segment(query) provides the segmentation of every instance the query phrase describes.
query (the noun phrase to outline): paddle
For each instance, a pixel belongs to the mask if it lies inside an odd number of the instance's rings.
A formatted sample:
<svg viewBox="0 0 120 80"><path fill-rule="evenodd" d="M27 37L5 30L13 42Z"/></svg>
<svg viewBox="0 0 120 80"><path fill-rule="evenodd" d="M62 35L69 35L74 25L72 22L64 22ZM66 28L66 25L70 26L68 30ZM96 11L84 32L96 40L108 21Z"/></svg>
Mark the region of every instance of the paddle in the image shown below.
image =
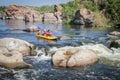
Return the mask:
<svg viewBox="0 0 120 80"><path fill-rule="evenodd" d="M44 30L44 27L38 25L37 28L39 30Z"/></svg>

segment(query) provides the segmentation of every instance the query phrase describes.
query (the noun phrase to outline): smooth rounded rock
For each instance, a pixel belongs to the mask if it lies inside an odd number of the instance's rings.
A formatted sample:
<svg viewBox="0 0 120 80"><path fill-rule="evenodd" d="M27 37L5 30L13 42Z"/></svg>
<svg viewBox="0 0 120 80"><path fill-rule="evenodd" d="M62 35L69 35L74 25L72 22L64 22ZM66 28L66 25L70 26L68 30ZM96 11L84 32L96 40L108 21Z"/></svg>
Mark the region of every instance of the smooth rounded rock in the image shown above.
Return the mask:
<svg viewBox="0 0 120 80"><path fill-rule="evenodd" d="M5 53L0 50L0 66L2 66L8 68L29 68L33 66L30 64L25 63L23 60L23 55L20 53L16 51L11 52L7 52L7 54L5 51Z"/></svg>
<svg viewBox="0 0 120 80"><path fill-rule="evenodd" d="M32 54L34 46L34 45L27 42L23 40L12 38L2 38L4 39L0 39L0 48L4 48L5 49L6 47L6 50L11 51L17 51L23 54L24 55L32 55L33 53Z"/></svg>
<svg viewBox="0 0 120 80"><path fill-rule="evenodd" d="M52 60L54 65L54 66L61 67L76 67L89 65L93 64L98 61L98 57L96 53L93 51L89 49L83 49L73 48L69 48L71 49L61 50L63 49L56 51L56 52L53 56Z"/></svg>

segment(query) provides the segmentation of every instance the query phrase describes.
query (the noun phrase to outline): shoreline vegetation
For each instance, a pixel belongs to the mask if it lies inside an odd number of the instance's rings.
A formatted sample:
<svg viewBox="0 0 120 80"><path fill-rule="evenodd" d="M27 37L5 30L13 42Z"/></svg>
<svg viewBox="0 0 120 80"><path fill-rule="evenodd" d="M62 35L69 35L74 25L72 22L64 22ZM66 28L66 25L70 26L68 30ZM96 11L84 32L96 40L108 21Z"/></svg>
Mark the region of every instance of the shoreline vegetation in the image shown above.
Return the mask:
<svg viewBox="0 0 120 80"><path fill-rule="evenodd" d="M108 1L104 0L86 0L88 1L80 0L74 0L72 1L71 1L65 4L59 4L63 7L62 11L63 17L66 19L62 21L64 22L62 23L67 24L72 24L73 22L73 20L75 16L76 11L82 8L85 8L92 11L95 15L95 18L93 20L93 25L91 26L98 27L116 27L116 24L120 24L120 23L117 22L120 22L120 15L119 17L120 12L119 8L120 4L119 3L120 1L118 0L106 0ZM49 12L50 13L54 13L54 5L50 6L46 6L48 5L39 7L28 6L34 9L42 14ZM4 13L6 8L8 7L6 6L0 6L0 14L3 14Z"/></svg>

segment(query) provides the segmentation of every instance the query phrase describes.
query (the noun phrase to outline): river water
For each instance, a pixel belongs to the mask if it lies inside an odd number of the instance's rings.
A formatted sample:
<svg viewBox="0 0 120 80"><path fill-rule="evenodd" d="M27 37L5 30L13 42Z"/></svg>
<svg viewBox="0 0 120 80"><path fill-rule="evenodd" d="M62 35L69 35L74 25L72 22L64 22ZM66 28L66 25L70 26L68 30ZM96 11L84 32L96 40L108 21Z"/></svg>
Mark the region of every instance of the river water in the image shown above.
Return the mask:
<svg viewBox="0 0 120 80"><path fill-rule="evenodd" d="M24 57L24 60L29 63L33 65L33 68L29 69L6 69L2 67L0 67L0 80L120 80L120 48L109 48L110 42L109 44L109 39L111 38L115 38L120 39L120 37L108 35L108 33L112 30L106 30L95 28L80 26L76 26L52 24L43 24L38 22L32 23L25 23L22 21L16 20L11 20L1 21L0 19L0 38L4 38L8 37L12 38L16 38L24 40L35 45L35 51L43 50L43 54L38 56L30 56ZM50 54L46 54L47 52L45 51L49 51L55 49L67 47L69 46L74 47L85 48L89 48L97 51L100 58L98 62L96 64L84 67L68 68L58 68L53 66L52 63ZM47 40L41 39L37 39L34 32L24 32L23 29L33 26L38 26L36 25L42 26L46 29L49 29L53 31L53 35L62 36L67 36L71 38L72 39L66 40L49 41Z"/></svg>

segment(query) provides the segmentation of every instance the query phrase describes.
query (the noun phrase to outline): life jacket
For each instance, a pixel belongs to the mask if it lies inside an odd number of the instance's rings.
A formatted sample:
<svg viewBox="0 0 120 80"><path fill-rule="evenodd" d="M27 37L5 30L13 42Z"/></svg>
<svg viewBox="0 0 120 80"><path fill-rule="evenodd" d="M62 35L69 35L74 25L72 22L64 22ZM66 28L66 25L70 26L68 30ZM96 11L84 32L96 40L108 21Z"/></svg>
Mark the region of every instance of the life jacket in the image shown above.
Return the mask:
<svg viewBox="0 0 120 80"><path fill-rule="evenodd" d="M52 33L50 32L46 32L47 37L48 36L52 36Z"/></svg>

